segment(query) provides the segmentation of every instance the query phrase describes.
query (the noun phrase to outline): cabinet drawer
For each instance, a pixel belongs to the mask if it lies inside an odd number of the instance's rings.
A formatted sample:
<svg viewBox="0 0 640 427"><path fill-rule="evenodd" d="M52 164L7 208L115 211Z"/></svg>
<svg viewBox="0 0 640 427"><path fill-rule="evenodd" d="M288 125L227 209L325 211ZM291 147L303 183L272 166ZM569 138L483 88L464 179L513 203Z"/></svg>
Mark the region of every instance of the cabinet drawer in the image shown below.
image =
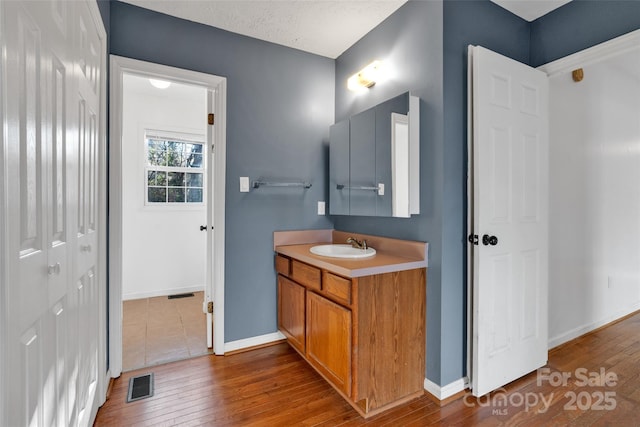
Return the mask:
<svg viewBox="0 0 640 427"><path fill-rule="evenodd" d="M290 259L280 255L276 255L275 260L275 268L277 272L285 276L290 276Z"/></svg>
<svg viewBox="0 0 640 427"><path fill-rule="evenodd" d="M299 283L313 289L320 290L321 286L321 270L317 268L300 262L295 259L291 261L291 277Z"/></svg>
<svg viewBox="0 0 640 427"><path fill-rule="evenodd" d="M323 272L323 289L328 295L333 297L340 301L344 302L347 304L351 304L351 280L343 278L327 272Z"/></svg>

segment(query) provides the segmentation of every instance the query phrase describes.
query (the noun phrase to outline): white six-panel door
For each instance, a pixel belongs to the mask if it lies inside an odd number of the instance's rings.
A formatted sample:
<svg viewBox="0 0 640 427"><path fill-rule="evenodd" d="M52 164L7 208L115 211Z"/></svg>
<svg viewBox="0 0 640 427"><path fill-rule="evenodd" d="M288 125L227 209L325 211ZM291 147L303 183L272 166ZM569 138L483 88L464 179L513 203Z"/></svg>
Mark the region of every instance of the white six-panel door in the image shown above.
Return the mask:
<svg viewBox="0 0 640 427"><path fill-rule="evenodd" d="M548 207L548 84L546 74L481 47L473 47L472 52L472 133L473 207L472 236L478 236L471 252L473 269L472 286L472 356L471 375L473 394L480 397L544 365L547 360Z"/></svg>
<svg viewBox="0 0 640 427"><path fill-rule="evenodd" d="M0 75L2 88L3 137L1 153L4 189L2 224L6 237L2 243L2 257L6 270L3 275L2 294L6 299L1 319L4 325L2 372L3 379L0 424L13 426L88 425L94 408L97 389L99 351L98 260L98 183L100 178L99 161L100 96L106 55L104 35L85 1L70 2L53 0L39 2L23 1L1 2L0 9L2 41L5 54Z"/></svg>

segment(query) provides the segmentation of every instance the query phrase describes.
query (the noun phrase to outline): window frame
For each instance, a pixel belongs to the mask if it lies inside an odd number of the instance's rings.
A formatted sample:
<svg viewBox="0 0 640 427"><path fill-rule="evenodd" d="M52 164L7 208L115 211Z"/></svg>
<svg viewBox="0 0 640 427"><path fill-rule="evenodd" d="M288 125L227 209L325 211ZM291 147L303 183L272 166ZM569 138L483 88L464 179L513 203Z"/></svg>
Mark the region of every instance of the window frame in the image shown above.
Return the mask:
<svg viewBox="0 0 640 427"><path fill-rule="evenodd" d="M206 136L202 134L188 133L154 129L144 129L143 136L143 150L144 190L143 192L144 206L149 208L172 209L178 208L183 209L195 208L200 209L206 205L207 179L207 149ZM159 140L167 142L175 142L187 144L200 144L202 147L202 163L200 167L169 166L149 165L149 139ZM185 196L184 201L178 202L173 201L157 202L153 202L149 201L149 188L155 188L149 185L149 173L155 171L168 173L172 172L185 173L185 179L187 173L191 173L202 174L202 187L187 187L186 182L184 186L174 188L183 188L185 191ZM187 202L186 191L188 188L196 188L202 190L202 201L198 202ZM164 186L168 191L170 187L168 184Z"/></svg>

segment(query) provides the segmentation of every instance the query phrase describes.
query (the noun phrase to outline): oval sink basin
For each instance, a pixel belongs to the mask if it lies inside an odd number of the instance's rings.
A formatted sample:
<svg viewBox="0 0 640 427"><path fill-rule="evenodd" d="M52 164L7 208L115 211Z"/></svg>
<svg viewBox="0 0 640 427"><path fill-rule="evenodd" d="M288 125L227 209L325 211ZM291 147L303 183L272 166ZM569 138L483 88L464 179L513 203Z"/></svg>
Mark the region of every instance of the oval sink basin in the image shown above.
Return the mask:
<svg viewBox="0 0 640 427"><path fill-rule="evenodd" d="M355 248L348 244L329 244L325 245L320 245L311 247L310 252L317 255L335 258L357 259L370 257L376 254L376 250L372 248L362 249Z"/></svg>

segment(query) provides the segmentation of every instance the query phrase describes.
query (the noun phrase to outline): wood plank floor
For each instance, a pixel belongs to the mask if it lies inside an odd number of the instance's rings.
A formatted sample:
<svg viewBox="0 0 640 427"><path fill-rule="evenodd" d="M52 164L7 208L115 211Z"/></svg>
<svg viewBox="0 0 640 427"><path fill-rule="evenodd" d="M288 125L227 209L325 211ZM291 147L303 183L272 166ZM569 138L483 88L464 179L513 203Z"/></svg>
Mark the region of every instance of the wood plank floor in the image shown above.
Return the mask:
<svg viewBox="0 0 640 427"><path fill-rule="evenodd" d="M358 426L363 425L394 426L466 425L473 426L516 425L575 426L640 426L640 312L632 316L561 346L551 351L546 373L540 370L508 385L503 390L477 400L468 395L441 407L425 396L365 421L286 343L225 357L208 356L156 366L151 369L128 372L115 381L110 397L97 414L95 426L196 426L200 425L231 426ZM155 372L155 393L153 397L125 404L129 377L150 371Z"/></svg>

